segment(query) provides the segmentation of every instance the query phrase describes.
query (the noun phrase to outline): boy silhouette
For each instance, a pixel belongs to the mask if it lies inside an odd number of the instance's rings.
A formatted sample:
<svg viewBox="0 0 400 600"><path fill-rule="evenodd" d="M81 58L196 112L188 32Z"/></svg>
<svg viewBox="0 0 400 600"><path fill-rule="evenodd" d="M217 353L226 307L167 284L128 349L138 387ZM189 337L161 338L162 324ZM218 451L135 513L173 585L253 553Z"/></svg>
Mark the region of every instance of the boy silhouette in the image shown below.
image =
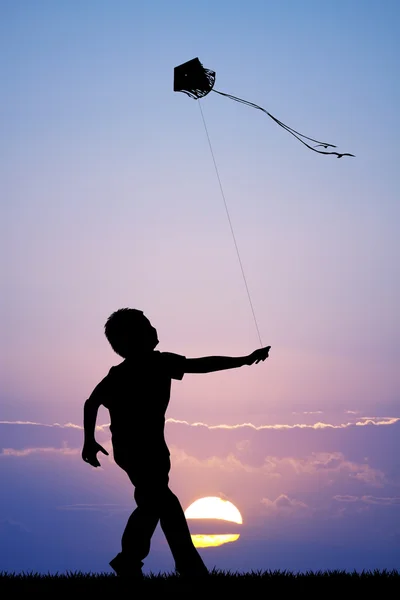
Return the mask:
<svg viewBox="0 0 400 600"><path fill-rule="evenodd" d="M164 438L165 414L170 399L171 379L182 380L184 373L206 373L239 367L264 361L268 356L270 347L260 348L248 356L238 357L213 356L200 358L189 358L173 353L154 351L159 342L157 332L142 311L124 307L111 314L105 325L105 334L114 351L125 360L113 367L94 389L84 405L84 440L82 459L94 467L100 466L97 456L97 452L108 453L95 439L95 429L98 410L102 404L109 410L114 460L127 474L135 489L134 496L137 507L130 516L122 536L121 552L109 563L118 576L142 578L143 561L149 553L151 539L159 521L173 555L177 572L182 576L206 576L208 571L193 543L183 510L178 499L169 488L170 454Z"/></svg>

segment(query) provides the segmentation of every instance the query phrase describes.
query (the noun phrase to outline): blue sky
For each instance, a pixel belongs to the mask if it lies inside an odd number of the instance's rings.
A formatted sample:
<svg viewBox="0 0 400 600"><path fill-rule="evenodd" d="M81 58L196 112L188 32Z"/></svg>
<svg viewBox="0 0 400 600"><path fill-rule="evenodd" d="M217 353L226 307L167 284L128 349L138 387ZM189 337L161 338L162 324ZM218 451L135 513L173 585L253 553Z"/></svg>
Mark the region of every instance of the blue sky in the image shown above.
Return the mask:
<svg viewBox="0 0 400 600"><path fill-rule="evenodd" d="M173 67L198 56L205 67L216 70L216 88L261 105L284 122L307 135L333 143L357 158L320 156L306 149L262 113L212 93L201 101L263 342L272 345L271 358L260 366L202 377L187 377L174 387L168 417L188 424L167 425L175 463L173 482L186 504L203 495L227 496L246 516L239 542L209 551L207 561L226 567L230 564L261 568L276 564L283 569L397 565L399 556L399 464L398 460L400 291L398 262L399 184L397 152L399 129L399 8L397 2L226 1L210 2L12 1L1 2L0 32L2 93L0 150L2 230L1 324L0 473L8 488L2 509L3 544L0 548L0 568L56 570L71 568L104 570L114 550L133 493L110 459L99 474L80 461L81 430L63 427L68 423L81 427L83 402L96 384L118 360L103 336L103 324L111 312L124 305L142 309L159 330L160 348L189 356L247 354L259 345L197 102L173 91ZM218 441L214 457L201 454L207 438L192 440L193 423L241 427L211 430ZM147 568L169 568L168 553L159 534ZM78 552L82 540L70 534L85 524L87 511L63 507L90 505L85 552ZM274 465L280 485L271 485L266 464ZM313 497L305 495L305 472L315 484ZM54 550L54 526L62 543ZM247 476L247 496L239 493ZM342 542L334 541L335 530L341 532ZM361 431L363 455L357 453ZM319 479L323 469L332 477Z"/></svg>

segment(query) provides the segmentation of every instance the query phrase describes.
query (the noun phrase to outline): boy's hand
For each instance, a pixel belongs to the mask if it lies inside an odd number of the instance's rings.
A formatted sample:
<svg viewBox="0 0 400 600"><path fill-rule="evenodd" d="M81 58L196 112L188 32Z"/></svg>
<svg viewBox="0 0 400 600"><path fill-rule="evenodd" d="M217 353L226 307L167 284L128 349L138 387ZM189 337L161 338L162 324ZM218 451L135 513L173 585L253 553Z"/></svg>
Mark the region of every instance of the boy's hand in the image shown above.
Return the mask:
<svg viewBox="0 0 400 600"><path fill-rule="evenodd" d="M97 454L99 451L108 456L109 454L103 447L94 440L91 442L85 442L83 447L82 454L82 459L93 467L97 467L101 466L97 458Z"/></svg>
<svg viewBox="0 0 400 600"><path fill-rule="evenodd" d="M246 365L251 365L255 363L259 363L260 361L264 361L268 356L271 346L266 346L268 347L261 348L255 351L247 357Z"/></svg>

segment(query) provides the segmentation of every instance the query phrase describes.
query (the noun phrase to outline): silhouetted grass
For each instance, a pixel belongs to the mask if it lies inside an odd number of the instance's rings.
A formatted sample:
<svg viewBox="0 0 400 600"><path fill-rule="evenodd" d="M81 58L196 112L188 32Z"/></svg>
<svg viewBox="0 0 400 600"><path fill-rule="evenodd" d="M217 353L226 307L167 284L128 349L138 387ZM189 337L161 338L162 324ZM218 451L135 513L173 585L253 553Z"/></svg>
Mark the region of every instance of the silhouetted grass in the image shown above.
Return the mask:
<svg viewBox="0 0 400 600"><path fill-rule="evenodd" d="M45 594L73 593L80 599L83 594L98 598L103 596L117 595L127 589L138 598L146 598L145 594L162 593L168 595L178 595L182 594L195 597L200 593L212 598L221 593L247 594L267 594L275 592L283 593L290 592L315 592L329 595L333 592L339 592L346 598L353 594L363 592L369 594L373 591L399 593L400 589L400 571L379 570L358 572L338 571L326 571L295 573L288 571L254 571L245 573L213 570L208 578L201 580L189 580L170 573L145 575L142 582L118 579L114 574L96 574L77 572L68 572L64 574L44 574L25 573L19 574L0 572L0 593L4 597L4 592L13 593L37 593L42 599ZM242 600L250 600L247 595Z"/></svg>

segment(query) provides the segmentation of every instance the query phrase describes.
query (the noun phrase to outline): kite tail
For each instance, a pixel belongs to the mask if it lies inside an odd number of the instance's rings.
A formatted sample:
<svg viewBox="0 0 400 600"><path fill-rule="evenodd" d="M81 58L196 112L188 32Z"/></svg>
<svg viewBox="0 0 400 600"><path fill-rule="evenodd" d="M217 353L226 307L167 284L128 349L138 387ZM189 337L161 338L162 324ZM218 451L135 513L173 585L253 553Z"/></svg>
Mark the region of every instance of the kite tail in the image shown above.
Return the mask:
<svg viewBox="0 0 400 600"><path fill-rule="evenodd" d="M213 89L212 91L216 93L259 110L260 110L266 114L280 126L288 132L309 149L320 154L331 155L335 155L339 158L346 156L354 157L355 155L348 153L339 153L335 151L328 151L318 150L317 147L330 148L336 148L336 146L326 142L322 142L304 135L285 124L275 117L262 107L256 104L229 94ZM316 142L316 146L312 146L305 141Z"/></svg>

